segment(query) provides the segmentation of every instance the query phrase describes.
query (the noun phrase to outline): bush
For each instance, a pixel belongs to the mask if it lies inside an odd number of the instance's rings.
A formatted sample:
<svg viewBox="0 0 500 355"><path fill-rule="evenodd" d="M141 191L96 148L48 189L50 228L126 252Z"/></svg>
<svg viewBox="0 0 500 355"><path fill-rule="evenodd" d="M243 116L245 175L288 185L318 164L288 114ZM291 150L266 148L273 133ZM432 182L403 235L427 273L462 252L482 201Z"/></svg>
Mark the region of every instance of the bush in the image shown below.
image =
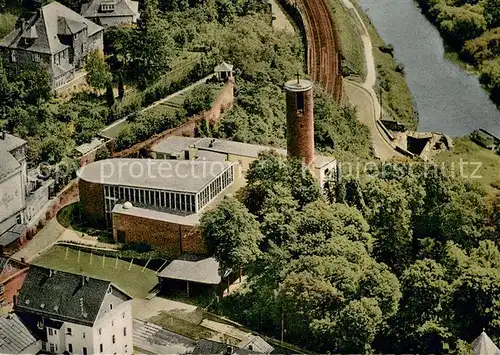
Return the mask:
<svg viewBox="0 0 500 355"><path fill-rule="evenodd" d="M140 253L144 253L149 252L153 250L152 246L146 243L142 242L132 242L134 243L129 243L124 245L121 249L123 251L134 251Z"/></svg>
<svg viewBox="0 0 500 355"><path fill-rule="evenodd" d="M186 111L188 116L192 116L204 111L209 110L216 96L215 85L204 84L196 87L187 93L183 106Z"/></svg>

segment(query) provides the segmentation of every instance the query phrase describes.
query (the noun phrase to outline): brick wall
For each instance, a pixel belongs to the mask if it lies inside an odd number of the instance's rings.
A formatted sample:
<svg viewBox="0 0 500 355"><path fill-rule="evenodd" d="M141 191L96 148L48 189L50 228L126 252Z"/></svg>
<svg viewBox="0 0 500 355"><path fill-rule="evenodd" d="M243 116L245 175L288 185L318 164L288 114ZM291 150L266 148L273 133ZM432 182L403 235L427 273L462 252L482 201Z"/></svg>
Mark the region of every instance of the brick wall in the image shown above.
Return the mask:
<svg viewBox="0 0 500 355"><path fill-rule="evenodd" d="M3 284L4 288L4 295L7 306L12 306L14 302L14 296L18 296L17 295L23 284L29 267L25 267L14 274L6 278L6 280L0 281L0 284Z"/></svg>
<svg viewBox="0 0 500 355"><path fill-rule="evenodd" d="M81 179L79 181L79 194L80 200L82 207L82 211L85 219L92 225L97 227L101 227L105 225L104 196L103 189L103 185L99 184L91 183Z"/></svg>
<svg viewBox="0 0 500 355"><path fill-rule="evenodd" d="M187 226L139 217L135 216L119 214L113 214L113 232L115 240L118 240L118 236L119 232L124 233L126 243L138 242L143 242L156 247L169 255L170 257L175 258L179 256L183 253L200 254L204 254L207 252L206 247L200 234L197 227Z"/></svg>
<svg viewBox="0 0 500 355"><path fill-rule="evenodd" d="M304 162L308 165L314 161L314 133L313 90L311 89L301 93L287 91L286 95L287 109L287 150L294 156L304 160ZM304 94L304 108L302 113L297 112L297 94Z"/></svg>

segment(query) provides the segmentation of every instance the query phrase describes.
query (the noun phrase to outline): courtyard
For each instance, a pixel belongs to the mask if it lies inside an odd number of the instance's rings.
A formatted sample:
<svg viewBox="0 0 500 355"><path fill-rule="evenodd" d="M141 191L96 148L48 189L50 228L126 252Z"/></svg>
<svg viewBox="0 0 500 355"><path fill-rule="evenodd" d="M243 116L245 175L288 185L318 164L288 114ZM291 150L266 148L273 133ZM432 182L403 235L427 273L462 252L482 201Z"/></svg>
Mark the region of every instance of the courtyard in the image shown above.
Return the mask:
<svg viewBox="0 0 500 355"><path fill-rule="evenodd" d="M152 290L157 283L157 277L154 271L132 263L128 261L121 260L117 258L107 257L73 249L69 247L61 246L54 246L33 261L33 264L57 270L80 274L95 278L104 279L112 282L118 287L128 293L135 298L146 298L150 290Z"/></svg>

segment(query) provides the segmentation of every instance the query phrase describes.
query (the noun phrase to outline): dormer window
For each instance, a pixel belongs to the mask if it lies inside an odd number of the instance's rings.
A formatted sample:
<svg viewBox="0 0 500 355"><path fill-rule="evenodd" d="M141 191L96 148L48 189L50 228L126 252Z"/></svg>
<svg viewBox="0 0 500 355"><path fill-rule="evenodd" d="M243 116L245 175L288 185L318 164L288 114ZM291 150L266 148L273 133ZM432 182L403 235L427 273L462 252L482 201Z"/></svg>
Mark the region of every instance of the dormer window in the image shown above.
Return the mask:
<svg viewBox="0 0 500 355"><path fill-rule="evenodd" d="M110 11L114 11L114 4L112 3L105 3L101 4L101 11L106 12Z"/></svg>

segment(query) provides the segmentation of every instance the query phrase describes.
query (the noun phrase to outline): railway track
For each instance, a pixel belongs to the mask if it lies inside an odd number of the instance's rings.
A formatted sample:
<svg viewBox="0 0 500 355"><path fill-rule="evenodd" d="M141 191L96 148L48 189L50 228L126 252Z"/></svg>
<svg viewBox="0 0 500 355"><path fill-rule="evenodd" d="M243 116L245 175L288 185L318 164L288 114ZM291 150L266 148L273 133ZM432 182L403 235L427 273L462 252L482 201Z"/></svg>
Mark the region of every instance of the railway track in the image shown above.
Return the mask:
<svg viewBox="0 0 500 355"><path fill-rule="evenodd" d="M320 83L338 102L342 97L342 80L340 63L341 51L338 33L334 23L330 7L327 0L297 0L296 4L298 7L304 19L308 46L307 61L309 74L315 81Z"/></svg>

